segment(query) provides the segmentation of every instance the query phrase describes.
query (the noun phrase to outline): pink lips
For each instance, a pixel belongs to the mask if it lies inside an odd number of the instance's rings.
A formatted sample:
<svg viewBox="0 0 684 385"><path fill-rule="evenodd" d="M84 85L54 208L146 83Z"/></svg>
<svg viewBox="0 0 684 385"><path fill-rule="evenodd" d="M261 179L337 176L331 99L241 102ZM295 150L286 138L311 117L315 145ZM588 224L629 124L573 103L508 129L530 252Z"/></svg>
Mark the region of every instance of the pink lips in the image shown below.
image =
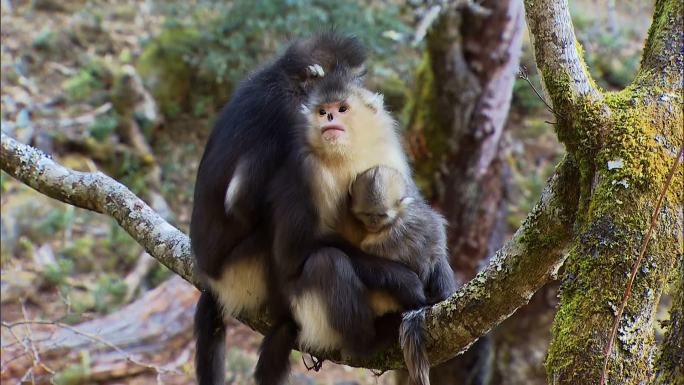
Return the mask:
<svg viewBox="0 0 684 385"><path fill-rule="evenodd" d="M345 131L343 127L335 124L329 124L331 125L326 125L322 127L321 133L324 134L327 132L332 130L337 131L343 132Z"/></svg>

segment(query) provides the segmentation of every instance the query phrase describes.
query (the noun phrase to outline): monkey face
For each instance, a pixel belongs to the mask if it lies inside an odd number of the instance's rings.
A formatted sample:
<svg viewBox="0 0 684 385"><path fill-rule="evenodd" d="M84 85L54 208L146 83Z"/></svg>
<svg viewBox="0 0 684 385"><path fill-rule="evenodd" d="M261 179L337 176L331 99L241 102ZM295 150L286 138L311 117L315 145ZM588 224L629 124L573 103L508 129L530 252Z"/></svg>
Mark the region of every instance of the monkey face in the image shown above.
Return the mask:
<svg viewBox="0 0 684 385"><path fill-rule="evenodd" d="M384 229L390 227L393 223L396 217L396 210L388 210L383 212L358 212L354 214L363 224L365 228L368 232L375 233L379 232Z"/></svg>
<svg viewBox="0 0 684 385"><path fill-rule="evenodd" d="M349 104L345 101L340 101L323 104L318 107L315 120L320 132L321 137L323 141L333 143L345 140L347 135L348 127L346 120L346 115L351 113Z"/></svg>
<svg viewBox="0 0 684 385"><path fill-rule="evenodd" d="M394 122L382 107L382 97L364 89L353 87L347 91L320 97L324 101L317 103L312 103L310 107L303 106L302 110L308 118L307 140L311 146L320 156L357 156L356 151L360 149L369 149L387 140L389 135L394 135Z"/></svg>

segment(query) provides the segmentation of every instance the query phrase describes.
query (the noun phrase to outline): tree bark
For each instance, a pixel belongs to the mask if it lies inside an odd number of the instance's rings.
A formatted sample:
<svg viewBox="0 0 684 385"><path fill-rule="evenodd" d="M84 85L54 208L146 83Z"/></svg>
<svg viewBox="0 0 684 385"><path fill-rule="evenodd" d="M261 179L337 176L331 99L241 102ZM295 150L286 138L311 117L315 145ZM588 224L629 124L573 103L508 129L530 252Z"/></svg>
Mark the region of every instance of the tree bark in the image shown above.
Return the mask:
<svg viewBox="0 0 684 385"><path fill-rule="evenodd" d="M673 296L673 302L667 327L667 331L665 337L657 362L655 380L655 385L684 385L684 262L680 253L679 260L679 269L675 275L674 282L675 288Z"/></svg>
<svg viewBox="0 0 684 385"><path fill-rule="evenodd" d="M562 280L560 308L554 321L552 341L547 359L547 375L551 384L597 384L601 382L604 356L616 310L620 306L632 266L636 260L649 227L656 202L663 189L668 171L679 157L682 140L682 112L681 77L684 58L681 31L676 30L684 15L684 5L679 0L661 0L657 3L639 74L631 86L619 93L601 93L591 79L581 56L581 48L575 39L566 1L526 0L528 23L534 39L535 56L556 115L558 137L580 164L580 177L577 182L581 191L576 240L569 255ZM635 280L632 294L619 321L618 335L609 357L607 376L609 384L639 384L652 382L654 345L653 328L655 309L677 254L681 253L682 195L682 172L679 168L661 209L657 214L657 225Z"/></svg>

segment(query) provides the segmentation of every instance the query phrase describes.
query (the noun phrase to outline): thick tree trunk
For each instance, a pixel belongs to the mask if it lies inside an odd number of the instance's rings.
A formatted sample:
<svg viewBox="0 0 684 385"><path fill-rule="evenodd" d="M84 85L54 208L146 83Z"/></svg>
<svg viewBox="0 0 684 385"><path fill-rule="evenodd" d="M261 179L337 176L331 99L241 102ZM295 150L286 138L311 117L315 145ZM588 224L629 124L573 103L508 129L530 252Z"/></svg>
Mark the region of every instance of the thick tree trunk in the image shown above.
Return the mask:
<svg viewBox="0 0 684 385"><path fill-rule="evenodd" d="M601 93L591 80L579 52L574 35L566 1L526 0L527 18L534 40L536 58L556 114L558 136L580 163L581 206L578 216L578 236L567 261L561 288L561 304L552 329L553 338L547 361L548 382L555 384L599 384L603 377L603 362L614 319L623 299L629 277L651 224L651 218L670 169L680 155L683 122L681 86L684 57L680 24L684 14L684 6L680 0L661 0L657 2L640 72L632 85L620 93ZM683 171L680 167L656 217L657 223L643 260L637 271L631 296L619 321L617 336L610 348L605 376L608 384L634 384L651 383L653 371L655 309L677 255L681 253L682 221L682 189Z"/></svg>

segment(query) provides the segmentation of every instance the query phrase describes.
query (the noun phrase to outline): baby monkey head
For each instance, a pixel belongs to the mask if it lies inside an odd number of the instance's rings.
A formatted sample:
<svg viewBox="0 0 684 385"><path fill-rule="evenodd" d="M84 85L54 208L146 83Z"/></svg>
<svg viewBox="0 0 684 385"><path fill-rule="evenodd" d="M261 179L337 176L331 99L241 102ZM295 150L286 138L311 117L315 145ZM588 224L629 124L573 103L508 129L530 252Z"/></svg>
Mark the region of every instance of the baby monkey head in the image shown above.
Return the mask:
<svg viewBox="0 0 684 385"><path fill-rule="evenodd" d="M393 225L400 220L405 211L414 199L410 197L410 193L405 177L396 169L384 166L377 166L365 171L357 176L351 188L351 210L355 217L362 222L368 232L379 232Z"/></svg>
<svg viewBox="0 0 684 385"><path fill-rule="evenodd" d="M344 155L349 156L365 151L394 133L394 122L384 108L382 95L371 92L355 83L355 75L344 71L338 71L331 74L327 74L317 85L303 106L302 111L307 120L306 140L316 154L323 157Z"/></svg>

